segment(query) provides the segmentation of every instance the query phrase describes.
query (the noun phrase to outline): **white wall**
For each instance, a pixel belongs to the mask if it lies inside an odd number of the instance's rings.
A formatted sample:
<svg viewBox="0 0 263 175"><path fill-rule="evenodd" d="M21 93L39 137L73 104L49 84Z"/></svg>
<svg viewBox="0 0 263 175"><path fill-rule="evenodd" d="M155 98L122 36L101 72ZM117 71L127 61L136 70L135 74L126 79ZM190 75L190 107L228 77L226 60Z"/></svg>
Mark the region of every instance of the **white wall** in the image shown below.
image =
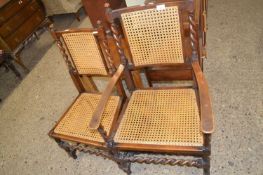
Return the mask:
<svg viewBox="0 0 263 175"><path fill-rule="evenodd" d="M143 5L145 0L126 0L127 7L128 6L141 5Z"/></svg>

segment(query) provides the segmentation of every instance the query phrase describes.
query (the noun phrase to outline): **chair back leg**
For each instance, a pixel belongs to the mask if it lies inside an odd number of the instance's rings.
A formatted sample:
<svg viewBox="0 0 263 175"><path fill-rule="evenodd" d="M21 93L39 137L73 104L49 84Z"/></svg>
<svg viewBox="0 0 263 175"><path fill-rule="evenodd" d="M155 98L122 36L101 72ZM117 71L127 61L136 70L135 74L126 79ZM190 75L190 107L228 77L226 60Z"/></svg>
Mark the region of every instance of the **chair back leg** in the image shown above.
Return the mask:
<svg viewBox="0 0 263 175"><path fill-rule="evenodd" d="M205 165L203 169L203 174L206 175L210 175L210 156L205 156L204 155L203 160L205 164Z"/></svg>

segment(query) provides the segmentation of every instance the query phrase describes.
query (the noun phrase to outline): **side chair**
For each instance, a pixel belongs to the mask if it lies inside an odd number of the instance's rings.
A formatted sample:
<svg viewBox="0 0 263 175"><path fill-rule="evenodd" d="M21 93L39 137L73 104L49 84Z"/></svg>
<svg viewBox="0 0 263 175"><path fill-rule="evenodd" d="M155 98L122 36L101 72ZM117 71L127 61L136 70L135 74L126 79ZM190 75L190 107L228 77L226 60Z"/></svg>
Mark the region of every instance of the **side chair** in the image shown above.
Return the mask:
<svg viewBox="0 0 263 175"><path fill-rule="evenodd" d="M49 136L55 140L61 148L63 148L69 155L75 159L77 158L77 151L98 155L111 159L113 159L107 148L107 140L112 129L112 126L116 121L122 106L122 101L126 99L126 96L121 86L117 86L118 95L111 95L109 96L107 105L105 105L101 123L97 130L92 130L87 128L88 123L89 123L93 113L100 100L103 96L103 94L94 91L94 89L86 90L83 86L83 84L80 78L86 76L89 78L96 76L107 77L112 77L108 88L112 88L112 85L119 84L115 82L121 74L120 73L124 67L120 67L117 71L112 63L110 56L106 36L106 34L100 22L98 29L70 29L63 31L55 31L51 25L51 32L64 59L68 67L71 76L79 92L79 94L49 133Z"/></svg>
<svg viewBox="0 0 263 175"><path fill-rule="evenodd" d="M198 57L198 27L194 20L194 5L188 1L180 1L169 2L158 4L150 4L143 6L137 6L114 10L111 10L108 4L106 4L106 17L111 27L112 35L115 41L121 61L119 67L125 67L121 71L125 80L130 96L124 103L121 112L108 140L108 148L115 151L114 159L119 163L119 167L128 174L131 174L131 163L139 163L186 166L191 167L202 168L204 175L210 175L211 134L214 132L214 120L208 88L207 82L199 64ZM165 70L173 68L174 69L185 63L190 69L193 85L181 87L146 87L140 88L136 87L131 72L135 70L143 70L153 68L161 73ZM104 91L104 95L100 100L87 127L96 131L103 121L103 114L113 88L109 88ZM132 57L130 60L124 54L122 38L127 41ZM173 80L172 74L169 79L156 78L156 80L162 81ZM171 155L180 156L180 157L171 157Z"/></svg>

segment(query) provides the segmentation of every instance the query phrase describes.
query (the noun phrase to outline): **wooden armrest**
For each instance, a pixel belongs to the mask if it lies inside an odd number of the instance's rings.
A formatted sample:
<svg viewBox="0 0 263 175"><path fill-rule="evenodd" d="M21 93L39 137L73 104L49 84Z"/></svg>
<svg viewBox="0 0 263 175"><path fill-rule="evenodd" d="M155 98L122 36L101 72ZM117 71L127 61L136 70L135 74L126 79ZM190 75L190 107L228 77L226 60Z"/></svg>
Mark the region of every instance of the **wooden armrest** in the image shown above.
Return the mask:
<svg viewBox="0 0 263 175"><path fill-rule="evenodd" d="M89 128L92 129L98 129L99 126L102 118L102 115L110 97L114 87L116 83L117 83L121 76L124 69L124 67L121 63L113 76L110 80L105 90L102 94L101 98L94 112L91 120L89 124Z"/></svg>
<svg viewBox="0 0 263 175"><path fill-rule="evenodd" d="M214 118L212 110L210 98L208 88L208 86L205 78L198 62L196 61L195 60L192 64L193 69L195 78L196 78L198 89L200 101L201 125L201 129L203 133L209 134L213 132L214 128Z"/></svg>

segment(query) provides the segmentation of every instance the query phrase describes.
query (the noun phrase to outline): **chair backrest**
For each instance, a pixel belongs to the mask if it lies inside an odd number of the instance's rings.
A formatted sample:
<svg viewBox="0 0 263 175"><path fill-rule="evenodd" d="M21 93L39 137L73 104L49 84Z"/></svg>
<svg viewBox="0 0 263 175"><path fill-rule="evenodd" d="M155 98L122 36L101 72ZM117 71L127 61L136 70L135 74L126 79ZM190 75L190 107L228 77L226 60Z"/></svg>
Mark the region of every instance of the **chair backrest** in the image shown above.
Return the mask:
<svg viewBox="0 0 263 175"><path fill-rule="evenodd" d="M89 32L75 32L73 33L64 33L63 32L62 37L65 43L73 61L80 75L81 74L90 74L107 75L107 71L103 62L102 55L98 47L98 45L95 37L93 33Z"/></svg>
<svg viewBox="0 0 263 175"><path fill-rule="evenodd" d="M115 67L112 63L111 57L108 46L106 33L103 26L98 22L98 29L91 29L87 28L83 29L70 29L62 31L56 31L52 25L50 26L50 30L53 37L55 39L63 57L69 69L69 72L72 78L74 83L79 91L80 92L86 91L91 92L95 92L99 90L91 77L98 76L111 76L115 69Z"/></svg>
<svg viewBox="0 0 263 175"><path fill-rule="evenodd" d="M107 76L108 75L107 66L104 60L103 52L102 51L99 44L98 33L96 30L90 29L76 29L72 30L68 30L56 33L60 36L64 43L66 47L72 61L74 65L79 74L84 75L84 74L91 75Z"/></svg>
<svg viewBox="0 0 263 175"><path fill-rule="evenodd" d="M186 1L191 1L194 3L195 7L194 6L195 12L195 22L200 24L199 27L200 27L199 34L200 34L199 36L201 39L201 46L200 44L201 50L201 57L205 57L206 59L206 53L205 49L206 45L206 38L207 26L206 22L207 18L208 2L208 0L188 0ZM145 0L145 4L154 3L172 2L173 1L182 1L180 0Z"/></svg>
<svg viewBox="0 0 263 175"><path fill-rule="evenodd" d="M198 33L194 18L194 4L188 1L175 1L177 2L172 2L160 4L150 4L143 6L136 6L123 9L111 10L107 10L108 21L110 22L115 38L119 37L118 27L116 27L119 20L122 27L125 38L129 45L132 58L131 60L134 67L139 67L161 65L172 65L184 63L190 63L192 59L198 59ZM119 45L118 40L116 40Z"/></svg>
<svg viewBox="0 0 263 175"><path fill-rule="evenodd" d="M168 7L164 10L152 9L148 9L126 13L121 14L122 21L125 32L130 48L134 65L136 66L158 64L180 63L184 63L182 44L181 28L178 9L177 5L172 7Z"/></svg>

